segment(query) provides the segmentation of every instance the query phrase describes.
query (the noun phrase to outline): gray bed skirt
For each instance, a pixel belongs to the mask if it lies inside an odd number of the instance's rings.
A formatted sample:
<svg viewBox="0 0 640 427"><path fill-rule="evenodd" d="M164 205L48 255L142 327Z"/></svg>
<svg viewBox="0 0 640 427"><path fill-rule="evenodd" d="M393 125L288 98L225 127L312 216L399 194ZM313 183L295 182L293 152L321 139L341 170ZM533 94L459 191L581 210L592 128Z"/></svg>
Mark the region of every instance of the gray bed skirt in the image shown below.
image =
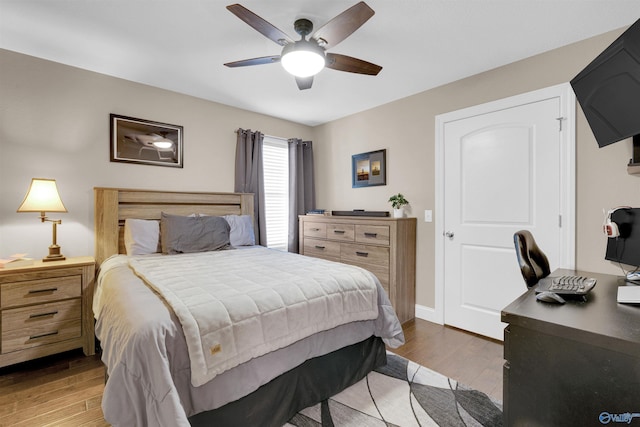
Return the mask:
<svg viewBox="0 0 640 427"><path fill-rule="evenodd" d="M359 381L374 369L386 364L386 350L381 338L372 336L365 340L325 355L308 360L301 365L277 377L254 392L240 399L217 409L197 414L188 419L193 427L214 426L218 427L257 426L267 426L280 427L302 409L318 403L334 395Z"/></svg>

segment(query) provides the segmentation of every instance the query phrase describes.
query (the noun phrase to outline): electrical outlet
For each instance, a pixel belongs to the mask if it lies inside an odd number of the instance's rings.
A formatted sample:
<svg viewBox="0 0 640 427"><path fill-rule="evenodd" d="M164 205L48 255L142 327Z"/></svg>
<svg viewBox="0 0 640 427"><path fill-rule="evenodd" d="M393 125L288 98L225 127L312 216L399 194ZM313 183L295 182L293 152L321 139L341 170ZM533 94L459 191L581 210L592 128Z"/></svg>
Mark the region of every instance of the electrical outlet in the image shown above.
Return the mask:
<svg viewBox="0 0 640 427"><path fill-rule="evenodd" d="M424 215L424 221L427 222L432 222L433 219L432 214L432 210L425 210Z"/></svg>

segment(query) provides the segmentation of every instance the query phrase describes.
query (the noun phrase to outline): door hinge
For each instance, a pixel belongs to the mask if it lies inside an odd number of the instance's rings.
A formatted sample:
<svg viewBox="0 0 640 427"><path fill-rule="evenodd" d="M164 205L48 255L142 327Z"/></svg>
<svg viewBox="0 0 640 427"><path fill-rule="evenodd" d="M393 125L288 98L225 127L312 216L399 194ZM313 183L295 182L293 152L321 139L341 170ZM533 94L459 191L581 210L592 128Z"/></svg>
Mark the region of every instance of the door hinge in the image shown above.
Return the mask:
<svg viewBox="0 0 640 427"><path fill-rule="evenodd" d="M560 215L558 216L559 222L559 227L562 228L562 215Z"/></svg>
<svg viewBox="0 0 640 427"><path fill-rule="evenodd" d="M562 132L562 126L563 120L566 118L562 117L559 117L555 119L558 121L559 125L559 132Z"/></svg>

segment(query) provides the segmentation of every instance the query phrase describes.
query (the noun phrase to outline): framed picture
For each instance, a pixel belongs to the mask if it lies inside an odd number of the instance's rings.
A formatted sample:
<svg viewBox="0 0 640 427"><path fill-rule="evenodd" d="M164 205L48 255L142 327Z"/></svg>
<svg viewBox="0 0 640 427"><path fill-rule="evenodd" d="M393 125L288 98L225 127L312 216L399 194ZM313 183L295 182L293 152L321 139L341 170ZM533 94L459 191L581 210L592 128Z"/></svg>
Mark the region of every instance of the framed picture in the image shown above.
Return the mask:
<svg viewBox="0 0 640 427"><path fill-rule="evenodd" d="M183 127L179 126L112 114L110 114L110 161L115 162L123 162L183 168Z"/></svg>
<svg viewBox="0 0 640 427"><path fill-rule="evenodd" d="M386 149L353 155L352 158L352 188L364 187L371 186L386 185Z"/></svg>

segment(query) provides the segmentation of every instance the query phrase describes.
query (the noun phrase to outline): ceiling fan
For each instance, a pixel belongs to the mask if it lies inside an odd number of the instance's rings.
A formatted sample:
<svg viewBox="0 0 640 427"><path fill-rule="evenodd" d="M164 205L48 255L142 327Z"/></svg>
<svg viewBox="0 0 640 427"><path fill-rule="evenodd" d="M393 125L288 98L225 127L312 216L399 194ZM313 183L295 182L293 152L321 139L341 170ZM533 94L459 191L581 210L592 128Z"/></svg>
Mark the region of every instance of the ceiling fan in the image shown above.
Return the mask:
<svg viewBox="0 0 640 427"><path fill-rule="evenodd" d="M303 90L311 88L313 81L313 76L326 67L335 70L368 75L377 75L383 67L363 60L344 55L326 52L326 50L333 47L345 39L372 17L375 13L365 2L360 2L338 15L312 34L313 28L313 23L306 19L299 19L294 22L294 29L302 38L296 42L286 34L265 20L239 4L228 5L227 9L261 34L283 47L281 54L226 63L224 65L228 67L239 67L268 64L280 62L287 71L294 75L299 89ZM309 40L305 38L310 34Z"/></svg>

